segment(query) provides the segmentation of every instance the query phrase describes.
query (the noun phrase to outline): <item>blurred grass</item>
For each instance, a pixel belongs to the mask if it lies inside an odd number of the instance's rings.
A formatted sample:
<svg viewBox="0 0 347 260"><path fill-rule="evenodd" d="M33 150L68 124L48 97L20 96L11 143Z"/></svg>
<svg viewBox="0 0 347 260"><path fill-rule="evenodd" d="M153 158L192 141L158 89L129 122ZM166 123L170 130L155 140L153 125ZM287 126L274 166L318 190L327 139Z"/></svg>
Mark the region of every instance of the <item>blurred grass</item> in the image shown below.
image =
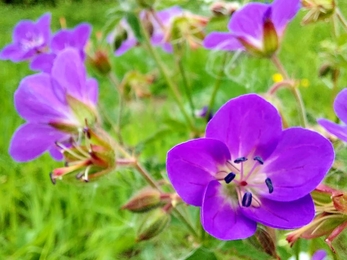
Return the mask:
<svg viewBox="0 0 347 260"><path fill-rule="evenodd" d="M136 225L141 218L119 210L120 206L135 192L145 185L140 176L131 170L121 170L102 178L98 182L81 185L59 182L53 187L47 174L54 168L62 165L58 162L53 162L47 154L32 162L19 164L11 159L7 152L12 134L23 121L16 113L13 104L13 94L22 78L32 73L26 63L14 64L8 61L1 61L0 68L1 95L0 100L2 108L0 125L2 130L0 141L0 259L177 259L190 254L198 245L191 242L191 238L186 236L184 227L175 219L167 230L152 241L135 244ZM164 82L159 78L153 88L161 98L152 98L148 100L127 103L122 121L125 142L141 153L141 157L147 169L156 177L165 176L165 159L167 150L177 143L191 138L184 127L184 122L177 108L167 94ZM325 116L334 119L331 103L331 92L317 76L318 70L322 62L318 57L319 42L324 39L332 39L331 28L325 23L303 27L299 26L302 13L290 24L284 38L280 56L289 73L300 79L309 79L310 87L301 89L309 116L310 122L314 123L316 118ZM105 23L105 13L116 5L114 1L85 1L78 2L60 1L57 7L38 5L32 7L0 5L1 31L0 48L11 41L13 27L20 19L31 19L35 20L45 12L52 12L52 31L59 30L59 17L66 17L68 27L72 27L81 22L90 22L94 28L93 33L102 29ZM229 69L223 78L214 110L230 98L249 92L265 92L272 83L271 76L276 71L268 61L241 56L236 70ZM213 64L219 62L224 53L214 52L199 49L186 54L184 66L194 94L193 98L197 108L207 105L216 77ZM149 73L154 67L154 63L146 51L137 48L112 61L119 78L131 68ZM98 77L103 110L111 120L115 120L117 116L116 104L117 96L107 80L92 72L93 76ZM280 90L279 95L283 101L284 114L289 118L292 125L298 124L297 112L293 98L287 90ZM220 247L221 260L229 252L236 254L235 248L244 251L245 244L238 241L219 245L215 240L207 238L204 245ZM171 54L160 53L168 66L173 62ZM251 253L239 257L243 259L251 259ZM189 1L181 1L192 8L195 6ZM343 73L340 88L347 77ZM197 124L203 129L204 123L198 120ZM199 9L202 13L207 10L201 5ZM198 214L197 209L191 209L192 213ZM284 252L291 252L286 246Z"/></svg>

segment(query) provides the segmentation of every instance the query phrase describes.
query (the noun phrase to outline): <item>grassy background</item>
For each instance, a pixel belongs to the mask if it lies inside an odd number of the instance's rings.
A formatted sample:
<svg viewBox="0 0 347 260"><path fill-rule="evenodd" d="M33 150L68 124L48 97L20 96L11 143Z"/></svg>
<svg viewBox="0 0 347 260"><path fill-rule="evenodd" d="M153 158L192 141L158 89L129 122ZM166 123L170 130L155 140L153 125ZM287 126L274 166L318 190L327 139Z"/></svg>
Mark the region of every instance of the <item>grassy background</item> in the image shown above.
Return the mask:
<svg viewBox="0 0 347 260"><path fill-rule="evenodd" d="M32 73L26 63L15 64L8 61L0 61L1 104L0 173L0 259L185 259L200 259L187 257L193 252L208 259L214 259L208 253L208 249L218 249L220 259L230 254L236 259L255 259L253 249L241 241L219 243L211 238L206 238L204 243L193 243L192 238L177 220L173 219L168 229L158 237L148 242L135 243L137 225L141 218L118 209L131 195L145 185L139 175L130 169L120 170L101 179L97 182L84 185L61 182L53 186L48 176L49 172L56 167L60 167L61 163L52 161L48 155L44 155L32 162L19 164L13 161L7 153L11 137L16 128L24 122L16 113L13 104L13 95L22 78ZM167 150L177 143L189 139L184 123L172 99L167 97L168 92L163 81L159 78L151 89L159 97L127 103L123 119L123 133L126 143L141 153L141 159L148 170L158 178L165 175L165 159ZM323 40L332 38L330 25L325 23L301 27L300 22L301 14L290 24L284 39L280 55L289 73L299 79L308 79L311 85L307 88L301 88L311 124L319 117L334 118L331 102L333 98L330 90L317 75L319 67L323 61L319 58L319 43ZM60 1L56 7L42 5L30 6L11 6L0 4L0 49L10 42L14 25L21 19L31 19L35 20L45 12L52 12L52 31L59 30L59 17L66 17L68 27L72 27L81 22L90 22L93 26L93 33L102 29L106 21L106 12L117 4L113 1L85 1L76 2ZM271 75L276 71L268 61L246 57L242 57L236 70L229 69L223 79L214 110L229 99L243 93L253 92L264 93L272 83ZM185 69L193 91L193 96L196 107L200 108L208 103L216 76L213 64L219 62L222 53L199 49L185 55ZM153 61L145 50L137 48L112 61L116 74L120 77L129 70L138 70L146 73L155 70ZM112 122L116 117L117 96L107 80L91 71L92 75L98 78L103 111ZM293 98L285 89L279 92L282 102L282 109L292 126L299 123ZM207 13L207 7L198 1L194 4L188 1L181 1L194 12ZM280 251L284 258L293 253L288 246L281 246ZM168 66L174 62L169 54L160 53ZM344 71L339 85L342 89L346 77ZM197 209L187 208L193 216L199 214ZM205 124L197 119L196 123L202 130ZM266 259L267 257L259 255L256 259ZM323 245L322 240L318 240L318 245ZM209 26L208 31L212 30L214 26ZM110 127L106 120L106 127Z"/></svg>

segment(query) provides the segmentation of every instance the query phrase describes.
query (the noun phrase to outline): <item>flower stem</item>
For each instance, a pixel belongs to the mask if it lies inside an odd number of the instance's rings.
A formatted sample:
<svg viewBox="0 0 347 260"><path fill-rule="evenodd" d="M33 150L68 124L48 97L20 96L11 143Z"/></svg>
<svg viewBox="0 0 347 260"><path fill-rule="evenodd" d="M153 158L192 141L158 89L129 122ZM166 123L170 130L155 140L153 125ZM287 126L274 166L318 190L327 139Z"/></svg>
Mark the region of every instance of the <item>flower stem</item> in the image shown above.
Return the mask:
<svg viewBox="0 0 347 260"><path fill-rule="evenodd" d="M301 94L297 86L296 85L292 85L291 88L290 88L297 102L300 113L301 122L304 127L307 127L308 124L307 121L306 113L304 104L302 99ZM280 73L283 75L286 80L290 80L290 78L284 67L277 56L278 55L273 55L271 59L271 60Z"/></svg>
<svg viewBox="0 0 347 260"><path fill-rule="evenodd" d="M221 67L216 79L211 96L208 107L208 110L206 114L206 122L208 119L210 114L211 114L214 104L217 93L221 84L222 77L224 73L224 69L228 54L229 53L225 53L224 57L222 61Z"/></svg>
<svg viewBox="0 0 347 260"><path fill-rule="evenodd" d="M151 44L150 41L148 34L142 23L140 22L142 33L144 37L145 43L149 52L155 61L159 69L167 84L171 90L173 94L175 101L177 104L187 123L193 132L196 132L196 130L191 117L186 112L181 99L181 96L176 85L173 83L168 73L166 68L162 62L158 54Z"/></svg>
<svg viewBox="0 0 347 260"><path fill-rule="evenodd" d="M347 31L347 22L345 18L338 7L337 8L336 6L335 11L337 17L340 21L345 30Z"/></svg>

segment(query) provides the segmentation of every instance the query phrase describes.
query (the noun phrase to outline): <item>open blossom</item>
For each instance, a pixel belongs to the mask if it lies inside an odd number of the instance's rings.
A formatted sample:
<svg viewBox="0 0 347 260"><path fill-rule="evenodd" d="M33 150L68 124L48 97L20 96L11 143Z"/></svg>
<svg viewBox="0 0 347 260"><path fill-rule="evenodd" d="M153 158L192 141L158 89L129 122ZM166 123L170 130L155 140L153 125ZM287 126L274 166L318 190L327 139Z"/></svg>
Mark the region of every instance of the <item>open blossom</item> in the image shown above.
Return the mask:
<svg viewBox="0 0 347 260"><path fill-rule="evenodd" d="M54 158L61 159L62 157L57 148L56 143L69 143L70 137L75 136L80 134L87 123L91 126L96 120L96 107L98 92L97 81L86 77L86 70L78 52L74 49L67 48L58 54L54 62L51 74L41 73L25 77L21 82L14 96L15 107L20 116L28 121L17 129L12 138L9 151L11 156L17 161L28 161L37 157L48 150Z"/></svg>
<svg viewBox="0 0 347 260"><path fill-rule="evenodd" d="M156 14L156 20L151 13L142 12L140 15L141 22L147 19L147 24L148 22L150 27L151 43L155 46L161 46L164 50L168 52L172 51L172 45L165 40L166 31L170 26L172 20L176 17L183 14L183 10L177 6L175 6L170 8L159 11ZM114 45L115 49L115 55L119 56L123 54L130 49L136 46L138 42L134 33L130 26L125 19L122 19L119 24L118 28L112 33L108 36L108 41Z"/></svg>
<svg viewBox="0 0 347 260"><path fill-rule="evenodd" d="M223 240L242 239L253 235L256 230L257 222L270 227L285 229L298 228L308 223L313 219L315 214L313 201L309 193L321 182L331 166L334 159L334 152L331 143L318 133L298 127L282 130L281 118L274 106L255 94L249 94L231 100L221 107L208 124L206 130L206 137L192 140L179 144L169 151L167 157L167 170L170 181L182 200L191 205L201 207L201 221L204 228L210 235Z"/></svg>
<svg viewBox="0 0 347 260"><path fill-rule="evenodd" d="M300 7L300 0L275 0L272 4L252 3L247 4L242 8L236 11L232 16L228 26L229 32L213 32L206 37L204 41L204 46L209 49L217 49L229 51L244 50L256 55L265 56L270 56L278 49L280 41L283 35L288 22L293 19Z"/></svg>
<svg viewBox="0 0 347 260"><path fill-rule="evenodd" d="M338 117L344 124L342 125L337 124L329 120L325 119L321 119L317 120L319 124L327 130L327 131L336 136L340 139L345 142L347 142L347 105L346 107L347 101L347 89L343 89L337 96L334 102L334 108L335 112Z"/></svg>
<svg viewBox="0 0 347 260"><path fill-rule="evenodd" d="M0 59L6 60L10 60L14 62L17 62L33 58L35 56L39 53L43 52L47 46L50 39L50 28L51 14L47 13L40 17L37 22L35 22L28 20L24 20L18 23L14 29L13 36L13 42L10 44L4 47L0 53Z"/></svg>
<svg viewBox="0 0 347 260"><path fill-rule="evenodd" d="M30 65L30 69L37 70L49 73L53 66L54 60L58 53L67 48L75 48L79 53L82 59L85 59L85 54L84 49L90 37L91 31L92 28L90 24L86 23L82 23L77 26L73 29L63 29L57 32L52 38L49 45L50 49L50 53L44 53L39 55L34 58Z"/></svg>

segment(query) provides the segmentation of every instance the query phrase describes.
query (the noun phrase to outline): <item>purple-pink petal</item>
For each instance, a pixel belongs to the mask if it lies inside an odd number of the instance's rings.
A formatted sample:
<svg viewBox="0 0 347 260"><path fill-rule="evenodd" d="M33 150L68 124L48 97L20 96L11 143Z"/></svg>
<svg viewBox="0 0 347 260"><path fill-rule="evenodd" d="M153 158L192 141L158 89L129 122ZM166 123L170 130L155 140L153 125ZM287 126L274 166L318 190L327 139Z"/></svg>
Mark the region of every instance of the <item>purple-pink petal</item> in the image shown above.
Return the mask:
<svg viewBox="0 0 347 260"><path fill-rule="evenodd" d="M30 69L35 70L41 71L46 73L50 73L54 63L55 57L56 59L56 54L50 53L43 53L33 58L33 59L30 64Z"/></svg>
<svg viewBox="0 0 347 260"><path fill-rule="evenodd" d="M327 252L325 250L321 249L322 250L317 250L312 256L312 260L323 260L327 259Z"/></svg>
<svg viewBox="0 0 347 260"><path fill-rule="evenodd" d="M340 125L330 121L326 119L318 119L317 122L330 133L334 135L343 141L347 142L347 126L345 125Z"/></svg>
<svg viewBox="0 0 347 260"><path fill-rule="evenodd" d="M47 123L50 121L55 119L68 118L69 109L66 105L59 100L56 96L55 91L51 83L51 77L47 74L37 74L25 77L21 82L14 96L14 100L16 109L20 116L21 116L28 121L40 123Z"/></svg>
<svg viewBox="0 0 347 260"><path fill-rule="evenodd" d="M284 130L279 143L275 150L267 160L264 160L264 168L261 170L271 179L274 189L272 194L264 192L263 196L269 199L279 201L290 201L298 199L304 196L314 190L318 184L322 181L332 165L334 158L334 152L331 142L316 132L301 128L292 128Z"/></svg>
<svg viewBox="0 0 347 260"><path fill-rule="evenodd" d="M183 14L183 9L178 6L174 6L169 8L168 8L157 12L156 15L159 20L160 20L163 25L167 26L171 21L171 19L177 16L179 16Z"/></svg>
<svg viewBox="0 0 347 260"><path fill-rule="evenodd" d="M211 49L223 50L227 51L244 50L243 46L240 42L232 33L224 32L213 32L208 35L205 38L203 42L203 46L206 48Z"/></svg>
<svg viewBox="0 0 347 260"><path fill-rule="evenodd" d="M128 33L128 38L124 41L122 43L116 51L115 49L115 54L116 56L120 56L130 49L136 46L137 42L137 40L134 35L129 35Z"/></svg>
<svg viewBox="0 0 347 260"><path fill-rule="evenodd" d="M4 47L0 53L0 59L4 60L8 60L8 59L14 62L18 62L22 60L23 60L22 57L24 54L24 53L21 47L16 43L12 44L10 44Z"/></svg>
<svg viewBox="0 0 347 260"><path fill-rule="evenodd" d="M276 228L285 229L299 228L311 222L314 217L315 212L314 205L313 201L310 195L307 195L297 200L285 202L283 201L275 201L268 199L263 198L259 198L261 203L261 207L242 207L241 212L246 216L251 219L264 225Z"/></svg>
<svg viewBox="0 0 347 260"><path fill-rule="evenodd" d="M88 78L86 82L88 91L88 98L92 103L92 104L96 105L98 100L98 82L93 78Z"/></svg>
<svg viewBox="0 0 347 260"><path fill-rule="evenodd" d="M225 143L228 147L233 160L240 157L259 156L263 159L266 160L276 147L282 132L282 127L280 115L274 106L256 94L248 94L232 99L220 108L214 116L209 122L206 129L206 137L217 139Z"/></svg>
<svg viewBox="0 0 347 260"><path fill-rule="evenodd" d="M334 103L334 109L336 114L339 118L341 120L346 124L347 124L347 89L343 89L336 97Z"/></svg>
<svg viewBox="0 0 347 260"><path fill-rule="evenodd" d="M11 141L9 152L13 159L20 162L23 162L35 159L36 158L49 149L54 146L54 142L64 138L67 135L53 128L48 125L35 123L27 123L18 128L14 134Z"/></svg>
<svg viewBox="0 0 347 260"><path fill-rule="evenodd" d="M269 8L269 4L255 3L249 3L239 10L234 13L229 23L228 27L231 32L237 37L242 37L252 42L262 42L263 38L263 23L264 15Z"/></svg>
<svg viewBox="0 0 347 260"><path fill-rule="evenodd" d="M243 239L252 236L256 230L256 222L251 219L244 216L241 211L237 201L232 201L223 196L222 191L222 185L217 181L211 181L206 188L201 211L201 221L206 232L221 240L228 240Z"/></svg>
<svg viewBox="0 0 347 260"><path fill-rule="evenodd" d="M223 143L217 140L202 138L179 144L170 150L167 155L167 168L168 176L173 186L182 199L187 203L196 206L201 206L206 186L210 181L215 180L215 176L219 170L217 166L223 166L230 157L228 149Z"/></svg>
<svg viewBox="0 0 347 260"><path fill-rule="evenodd" d="M276 29L278 35L281 37L285 29L287 24L293 19L299 10L301 5L300 4L300 0L275 0L271 5L272 13L271 11L271 19Z"/></svg>

